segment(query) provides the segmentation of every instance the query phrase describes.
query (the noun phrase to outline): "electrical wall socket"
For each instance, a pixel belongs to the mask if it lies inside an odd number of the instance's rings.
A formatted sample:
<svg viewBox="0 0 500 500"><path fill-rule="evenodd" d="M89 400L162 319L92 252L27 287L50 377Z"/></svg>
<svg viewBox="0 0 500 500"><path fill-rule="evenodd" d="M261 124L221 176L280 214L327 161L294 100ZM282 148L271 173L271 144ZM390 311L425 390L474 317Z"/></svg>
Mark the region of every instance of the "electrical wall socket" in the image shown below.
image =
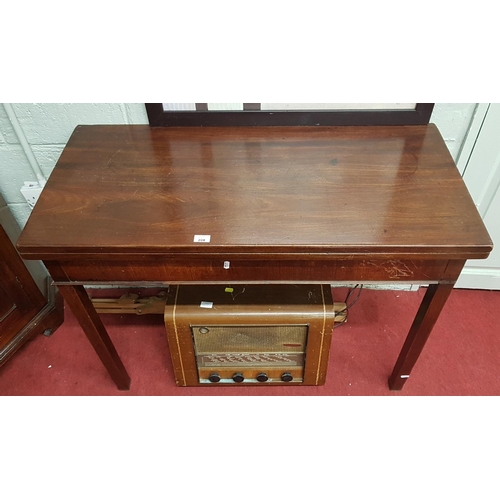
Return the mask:
<svg viewBox="0 0 500 500"><path fill-rule="evenodd" d="M36 181L25 181L23 186L20 190L27 202L31 210L34 207L42 191L43 187Z"/></svg>

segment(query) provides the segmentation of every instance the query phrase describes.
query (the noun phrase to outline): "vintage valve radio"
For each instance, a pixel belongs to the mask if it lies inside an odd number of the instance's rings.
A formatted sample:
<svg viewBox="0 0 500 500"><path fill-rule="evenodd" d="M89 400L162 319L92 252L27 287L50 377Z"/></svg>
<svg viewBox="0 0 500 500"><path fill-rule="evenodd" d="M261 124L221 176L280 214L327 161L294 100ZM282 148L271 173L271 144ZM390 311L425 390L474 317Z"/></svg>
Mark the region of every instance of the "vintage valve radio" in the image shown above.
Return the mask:
<svg viewBox="0 0 500 500"><path fill-rule="evenodd" d="M197 386L231 384L282 384L321 385L325 382L334 318L334 310L330 285L302 285L178 285L170 286L165 309L165 324L177 386Z"/></svg>

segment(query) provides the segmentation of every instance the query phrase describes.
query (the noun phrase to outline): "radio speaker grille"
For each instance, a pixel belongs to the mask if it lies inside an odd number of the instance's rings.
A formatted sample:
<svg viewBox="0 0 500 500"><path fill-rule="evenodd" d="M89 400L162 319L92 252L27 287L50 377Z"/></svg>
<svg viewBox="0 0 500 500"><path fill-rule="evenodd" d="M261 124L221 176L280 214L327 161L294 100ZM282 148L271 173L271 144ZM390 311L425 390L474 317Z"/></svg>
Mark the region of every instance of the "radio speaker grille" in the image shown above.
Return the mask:
<svg viewBox="0 0 500 500"><path fill-rule="evenodd" d="M308 325L295 325L259 326L243 325L231 326L227 325L221 326L193 325L192 330L196 354L228 353L237 352L280 352L301 353L305 352Z"/></svg>

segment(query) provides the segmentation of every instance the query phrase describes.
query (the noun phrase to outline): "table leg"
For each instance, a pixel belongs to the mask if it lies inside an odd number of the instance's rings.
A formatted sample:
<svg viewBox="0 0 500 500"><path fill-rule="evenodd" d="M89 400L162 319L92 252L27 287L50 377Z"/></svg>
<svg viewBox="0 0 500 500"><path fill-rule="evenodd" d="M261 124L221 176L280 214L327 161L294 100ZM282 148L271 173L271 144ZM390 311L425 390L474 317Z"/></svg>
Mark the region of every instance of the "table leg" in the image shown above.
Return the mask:
<svg viewBox="0 0 500 500"><path fill-rule="evenodd" d="M109 374L120 390L128 390L130 387L130 378L111 340L84 287L82 286L64 285L58 287L62 296L69 306L74 314L91 344L107 370Z"/></svg>
<svg viewBox="0 0 500 500"><path fill-rule="evenodd" d="M433 327L453 288L454 283L439 284L429 285L402 349L391 376L389 379L389 388L392 390L401 390L417 360L430 334Z"/></svg>
<svg viewBox="0 0 500 500"><path fill-rule="evenodd" d="M429 285L407 337L389 380L389 388L392 390L401 390L409 376L444 306L465 263L465 260L450 260L438 284Z"/></svg>

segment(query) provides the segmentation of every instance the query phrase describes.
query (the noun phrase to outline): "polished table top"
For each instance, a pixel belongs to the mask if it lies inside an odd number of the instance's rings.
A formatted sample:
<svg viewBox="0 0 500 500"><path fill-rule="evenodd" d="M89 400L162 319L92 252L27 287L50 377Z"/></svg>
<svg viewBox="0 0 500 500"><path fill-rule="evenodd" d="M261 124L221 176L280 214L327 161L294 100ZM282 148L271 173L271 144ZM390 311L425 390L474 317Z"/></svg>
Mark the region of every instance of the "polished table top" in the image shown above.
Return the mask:
<svg viewBox="0 0 500 500"><path fill-rule="evenodd" d="M486 258L493 245L436 125L415 126L341 127L152 128L147 125L111 125L77 126L48 181L18 242L18 249L24 258L51 260L147 254L273 254L282 256L306 254L351 255L376 254L398 257L417 254L422 258ZM210 242L194 241L197 235L210 235Z"/></svg>

